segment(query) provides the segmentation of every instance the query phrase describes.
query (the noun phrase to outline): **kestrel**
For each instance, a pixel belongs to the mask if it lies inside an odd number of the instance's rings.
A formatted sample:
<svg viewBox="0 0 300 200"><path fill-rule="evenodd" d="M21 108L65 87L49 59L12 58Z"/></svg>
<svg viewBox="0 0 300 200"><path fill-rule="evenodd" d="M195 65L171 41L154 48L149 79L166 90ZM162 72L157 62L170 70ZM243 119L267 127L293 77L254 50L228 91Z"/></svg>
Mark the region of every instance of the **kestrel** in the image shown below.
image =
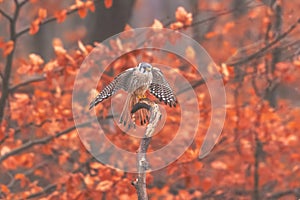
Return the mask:
<svg viewBox="0 0 300 200"><path fill-rule="evenodd" d="M148 63L142 62L137 65L136 67L127 69L114 78L114 80L103 89L90 104L90 109L97 105L99 103L113 95L119 90L121 89L127 92L128 96L124 105L120 118L119 123L123 123L124 127L128 123L128 126L135 125L132 121L132 117L131 113L132 107L142 99L146 98L145 94L147 90L157 98L167 104L171 107L176 105L177 101L173 91L164 76L160 69L157 68ZM136 112L142 125L145 124L148 119L148 111L145 109L141 109ZM128 122L131 121L131 123Z"/></svg>

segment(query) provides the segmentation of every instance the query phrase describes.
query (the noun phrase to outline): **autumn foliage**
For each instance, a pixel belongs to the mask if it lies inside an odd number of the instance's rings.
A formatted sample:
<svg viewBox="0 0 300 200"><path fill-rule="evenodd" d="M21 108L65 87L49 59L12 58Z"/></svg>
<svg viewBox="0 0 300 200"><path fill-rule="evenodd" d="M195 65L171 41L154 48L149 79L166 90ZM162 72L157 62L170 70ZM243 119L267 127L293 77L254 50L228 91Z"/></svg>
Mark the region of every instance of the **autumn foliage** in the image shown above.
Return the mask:
<svg viewBox="0 0 300 200"><path fill-rule="evenodd" d="M138 44L127 42L131 38L137 37L131 24L124 24L123 28L124 32L117 38L109 40L110 48L105 47L99 40L89 44L82 42L86 36L84 30L82 38L66 40L63 34L49 39L47 49L51 49L52 54L50 59L45 59L39 51L28 53L26 49L30 44L31 39L43 33L52 31L49 25L62 26L72 17L77 16L82 20L98 12L96 5L101 6L110 12L117 0L91 1L93 0L57 1L57 5L37 0L0 0L0 87L0 199L137 199L136 189L130 184L136 179L136 174L124 172L101 163L90 154L89 150L95 147L95 128L87 118L76 127L84 132L86 140L81 140L77 133L73 115L74 109L78 113L88 111L88 104L84 106L72 105L72 95L75 79L84 61L96 46L99 53L104 54L109 58L127 49L133 50L111 63L104 59L99 64L96 59L91 59L89 65L95 68L108 66L97 87L88 84L88 79L99 80L97 74L90 75L88 71L84 71L87 80L77 85L88 102L119 73L128 68L137 65L141 60L151 63L160 63L175 69L165 76L172 82L176 82L174 73L179 73L189 82L197 97L200 115L191 112L190 121L199 118L200 122L195 139L183 155L167 167L147 174L147 190L149 199L300 199L300 193L300 81L300 61L299 57L300 39L300 18L297 12L300 6L299 1L237 1L199 1L189 9L179 5L173 12L168 22L162 19L153 19L152 25L146 24L155 31L165 28L184 33L196 40L206 49L216 64L216 69L207 68L208 73L216 74L215 78L224 81L226 93L226 118L221 136L210 154L202 160L198 158L201 145L211 121L211 105L210 92L205 83L212 80L204 80L193 65L184 59L197 60L198 56L192 46L185 48L185 59L168 51L157 55L157 50L141 49L137 50ZM105 101L95 108L99 122L103 122L103 127L113 144L128 151L135 152L139 146L140 138L132 138L105 121L110 119L110 101ZM158 135L154 136L149 147L149 151L154 151L164 147L175 137L181 119L179 102L179 108L165 108L168 114L165 125ZM177 34L170 36L162 34L152 38L149 32L149 42L159 45L169 42L173 44L181 40ZM178 96L184 96L185 90L177 87ZM102 148L96 150L103 154ZM156 159L157 164L164 161ZM171 155L176 152L167 152Z"/></svg>

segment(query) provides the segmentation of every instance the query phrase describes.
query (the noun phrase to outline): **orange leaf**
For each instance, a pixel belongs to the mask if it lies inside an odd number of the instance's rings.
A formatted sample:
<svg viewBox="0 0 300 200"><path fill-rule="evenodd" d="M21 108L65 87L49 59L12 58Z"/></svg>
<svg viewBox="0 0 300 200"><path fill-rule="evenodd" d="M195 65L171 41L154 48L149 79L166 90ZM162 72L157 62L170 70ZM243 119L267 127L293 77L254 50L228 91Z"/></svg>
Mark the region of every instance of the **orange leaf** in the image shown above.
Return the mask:
<svg viewBox="0 0 300 200"><path fill-rule="evenodd" d="M209 39L214 37L218 34L215 32L207 32L209 33L205 34L205 38Z"/></svg>
<svg viewBox="0 0 300 200"><path fill-rule="evenodd" d="M181 28L185 25L181 22L175 22L170 25L170 29L176 30Z"/></svg>
<svg viewBox="0 0 300 200"><path fill-rule="evenodd" d="M5 56L9 55L13 50L14 48L14 42L10 40L11 41L9 41L5 43L3 49L4 49L3 54Z"/></svg>
<svg viewBox="0 0 300 200"><path fill-rule="evenodd" d="M34 65L39 65L37 66L44 64L44 60L40 57L42 56L33 53L29 55L30 63Z"/></svg>
<svg viewBox="0 0 300 200"><path fill-rule="evenodd" d="M37 33L39 30L40 19L39 18L35 20L31 23L30 27L29 34L33 35Z"/></svg>
<svg viewBox="0 0 300 200"><path fill-rule="evenodd" d="M86 55L88 54L88 52L86 48L82 42L80 41L78 41L78 46L81 51Z"/></svg>
<svg viewBox="0 0 300 200"><path fill-rule="evenodd" d="M188 46L185 51L185 53L187 57L188 58L192 60L195 59L196 54L194 49L190 46Z"/></svg>
<svg viewBox="0 0 300 200"><path fill-rule="evenodd" d="M85 5L85 3L84 3L80 0L76 0L76 8L78 9L78 13L80 17L80 18L84 18L86 16L87 12Z"/></svg>
<svg viewBox="0 0 300 200"><path fill-rule="evenodd" d="M120 38L129 38L133 36L134 36L134 32L131 26L127 24L126 24L124 28L124 33L123 31L120 35Z"/></svg>
<svg viewBox="0 0 300 200"><path fill-rule="evenodd" d="M87 12L86 8L80 8L78 9L78 13L80 17L80 18L84 18L87 14Z"/></svg>
<svg viewBox="0 0 300 200"><path fill-rule="evenodd" d="M7 194L11 191L9 189L6 185L2 185L1 183L1 187L0 188L1 188L1 192L2 192L6 194ZM1 0L0 0L0 2L1 4Z"/></svg>
<svg viewBox="0 0 300 200"><path fill-rule="evenodd" d="M38 17L41 21L45 19L47 16L47 10L43 8L40 8L38 11Z"/></svg>
<svg viewBox="0 0 300 200"><path fill-rule="evenodd" d="M16 174L14 178L17 180L20 180L25 179L25 175L23 174L17 173L19 174Z"/></svg>
<svg viewBox="0 0 300 200"><path fill-rule="evenodd" d="M64 9L60 11L56 11L54 14L55 17L58 23L60 23L64 21L66 17L67 11L68 10Z"/></svg>
<svg viewBox="0 0 300 200"><path fill-rule="evenodd" d="M91 12L95 12L95 6L93 1L87 1L86 4L86 8L88 8Z"/></svg>
<svg viewBox="0 0 300 200"><path fill-rule="evenodd" d="M185 25L191 25L192 21L192 14L187 12L184 7L180 7L182 6L178 7L175 13L176 20L183 23Z"/></svg>
<svg viewBox="0 0 300 200"><path fill-rule="evenodd" d="M205 178L202 183L202 188L203 186L204 191L208 191L212 186L212 180L209 178Z"/></svg>
<svg viewBox="0 0 300 200"><path fill-rule="evenodd" d="M159 20L155 19L154 22L151 27L155 29L162 29L163 27L163 25Z"/></svg>
<svg viewBox="0 0 300 200"><path fill-rule="evenodd" d="M113 184L113 182L108 180L106 180L101 182L97 185L96 190L99 190L103 192L110 190Z"/></svg>
<svg viewBox="0 0 300 200"><path fill-rule="evenodd" d="M104 0L104 4L107 9L111 8L113 3L113 0Z"/></svg>

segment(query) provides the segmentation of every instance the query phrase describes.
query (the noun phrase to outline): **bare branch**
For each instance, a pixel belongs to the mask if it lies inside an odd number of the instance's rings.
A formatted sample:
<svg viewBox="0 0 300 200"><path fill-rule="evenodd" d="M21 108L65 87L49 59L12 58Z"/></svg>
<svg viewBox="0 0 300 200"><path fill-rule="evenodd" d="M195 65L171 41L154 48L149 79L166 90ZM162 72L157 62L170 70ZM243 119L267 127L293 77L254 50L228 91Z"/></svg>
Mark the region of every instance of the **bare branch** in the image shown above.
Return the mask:
<svg viewBox="0 0 300 200"><path fill-rule="evenodd" d="M33 167L28 170L26 170L25 172L21 172L26 176L27 176L33 173L34 173L35 170L44 166L48 163L47 162L43 162L39 164L37 164L37 165ZM7 184L7 188L8 186L11 190L12 189L16 182L17 184L18 180L18 179L13 178L15 177L10 177L12 178L9 184Z"/></svg>
<svg viewBox="0 0 300 200"><path fill-rule="evenodd" d="M10 40L14 41L13 42L13 49L7 57L5 66L4 70L2 86L2 94L0 100L0 123L2 122L4 115L7 98L9 94L9 82L11 74L12 67L13 61L14 51L16 44L16 36L15 38L16 30L16 23L19 15L19 11L20 11L18 6L17 5L12 19L9 24L10 30Z"/></svg>
<svg viewBox="0 0 300 200"><path fill-rule="evenodd" d="M26 80L25 81L18 84L9 88L9 91L12 92L13 92L19 88L27 85L33 83L43 81L47 78L46 77L45 75L38 75L40 76L32 77L31 77Z"/></svg>
<svg viewBox="0 0 300 200"><path fill-rule="evenodd" d="M0 141L0 147L6 140L6 139L10 138L9 137L8 133L7 135L6 133L5 135Z"/></svg>
<svg viewBox="0 0 300 200"><path fill-rule="evenodd" d="M18 5L21 7L27 3L28 1L29 3L29 0L25 0Z"/></svg>
<svg viewBox="0 0 300 200"><path fill-rule="evenodd" d="M49 195L50 193L54 192L60 183L56 183L54 184L50 184L47 186L41 191L30 195L25 198L28 199L40 197L45 195ZM89 166L90 163L95 161L100 162L96 160L96 157L100 156L102 155L97 155L95 156L93 156L86 161L87 162L82 163L74 170L70 173L80 173L84 167ZM103 164L102 162L101 164Z"/></svg>
<svg viewBox="0 0 300 200"><path fill-rule="evenodd" d="M265 52L271 48L276 44L283 39L293 31L297 26L300 22L300 17L294 24L289 27L289 29L280 35L274 40L264 47L258 51L236 62L230 63L226 63L227 65L232 66L244 64L256 58L258 58L264 55Z"/></svg>
<svg viewBox="0 0 300 200"><path fill-rule="evenodd" d="M12 19L7 13L0 9L0 14L1 14L7 19L8 19L11 23Z"/></svg>
<svg viewBox="0 0 300 200"><path fill-rule="evenodd" d="M279 199L285 196L292 195L293 195L294 193L295 197L299 197L300 192L300 188L296 188L294 189L290 189L283 191L278 192L266 197L266 199L270 200Z"/></svg>
<svg viewBox="0 0 300 200"><path fill-rule="evenodd" d="M39 24L40 27L52 22L56 21L56 17L52 17L50 18L49 18ZM29 32L30 28L30 26L26 27L28 28L25 28L16 34L16 38L17 38L28 32ZM78 11L78 8L77 8L67 11L66 16L67 14L67 16L72 14ZM96 1L94 2L95 4L99 2L100 1ZM25 1L27 0L23 0Z"/></svg>
<svg viewBox="0 0 300 200"><path fill-rule="evenodd" d="M148 168L148 163L146 159L146 153L152 138L152 136L157 125L161 117L161 113L158 105L147 99L141 101L135 105L133 106L132 111L136 111L140 109L145 108L149 110L150 112L150 119L146 129L145 134L141 141L140 146L138 150L137 157L137 162L138 176L136 180L132 182L137 191L138 197L139 200L146 200L148 199L146 187L146 171ZM145 106L146 103L149 106Z"/></svg>
<svg viewBox="0 0 300 200"><path fill-rule="evenodd" d="M78 126L73 126L66 129L53 135L48 136L44 138L32 140L27 142L21 146L17 148L16 148L0 157L0 162L1 162L12 156L17 154L32 147L43 144L46 144L53 140L53 139L58 138L63 135L67 134L77 128L84 127L89 125L94 121L92 120L93 121L89 121L76 125Z"/></svg>

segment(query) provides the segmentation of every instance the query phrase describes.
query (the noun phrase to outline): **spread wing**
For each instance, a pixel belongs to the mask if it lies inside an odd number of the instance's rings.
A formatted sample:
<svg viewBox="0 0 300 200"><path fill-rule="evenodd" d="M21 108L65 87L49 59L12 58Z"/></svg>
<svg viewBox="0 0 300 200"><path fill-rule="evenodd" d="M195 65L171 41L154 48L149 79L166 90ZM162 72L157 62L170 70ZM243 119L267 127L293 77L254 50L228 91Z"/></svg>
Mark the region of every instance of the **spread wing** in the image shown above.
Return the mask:
<svg viewBox="0 0 300 200"><path fill-rule="evenodd" d="M132 68L129 68L131 69L128 69L123 72L116 77L115 77L113 81L105 87L104 88L95 98L90 104L89 110L95 106L99 103L108 98L117 92L118 90L123 89L124 91L128 91L132 76L133 71L136 69Z"/></svg>
<svg viewBox="0 0 300 200"><path fill-rule="evenodd" d="M167 103L170 107L174 106L175 108L177 101L176 96L175 96L173 91L169 84L165 78L162 72L157 68L153 67L152 71L153 77L153 79L149 89L150 89L150 93L151 93L161 101L163 101L166 105Z"/></svg>

